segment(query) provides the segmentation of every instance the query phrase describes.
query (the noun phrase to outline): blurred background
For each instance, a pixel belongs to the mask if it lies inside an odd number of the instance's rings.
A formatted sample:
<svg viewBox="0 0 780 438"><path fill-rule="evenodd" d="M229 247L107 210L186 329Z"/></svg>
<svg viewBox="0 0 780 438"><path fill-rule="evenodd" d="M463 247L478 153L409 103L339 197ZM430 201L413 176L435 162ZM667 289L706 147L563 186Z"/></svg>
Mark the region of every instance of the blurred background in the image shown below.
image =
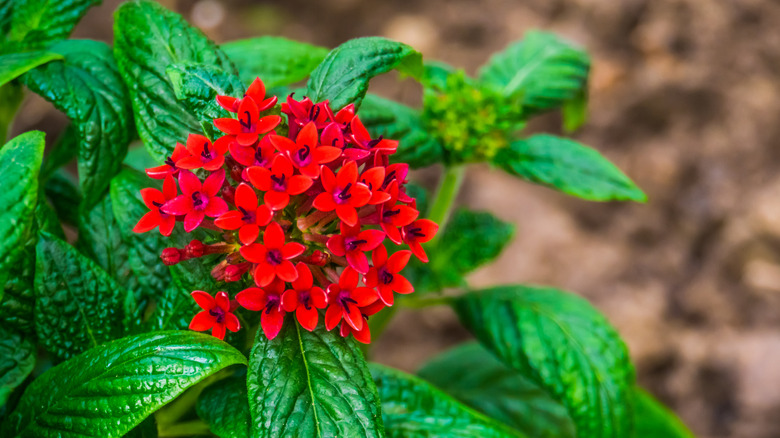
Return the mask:
<svg viewBox="0 0 780 438"><path fill-rule="evenodd" d="M522 182L485 166L470 168L459 202L472 208L488 210L519 228L515 239L497 262L471 276L474 287L517 282L552 285L579 293L592 301L620 330L637 365L639 382L676 410L698 436L716 438L767 438L780 436L780 266L780 100L780 2L768 0L428 0L326 0L314 1L168 0L160 3L178 12L218 42L258 35L279 35L331 48L353 37L379 35L406 42L429 58L444 61L473 74L491 55L533 28L548 29L586 47L593 57L589 122L574 137L604 153L641 186L651 198L649 204L588 203ZM374 347L374 360L412 371L437 353L469 337L448 309L401 312ZM67 124L66 118L40 98L27 99L14 131L39 129L55 135ZM107 0L89 12L74 33L75 37L112 41L113 12L121 1ZM372 81L372 91L417 107L422 103L420 86L387 74ZM560 116L552 113L531 124L530 131L560 133ZM435 185L436 169L415 174L424 182Z"/></svg>

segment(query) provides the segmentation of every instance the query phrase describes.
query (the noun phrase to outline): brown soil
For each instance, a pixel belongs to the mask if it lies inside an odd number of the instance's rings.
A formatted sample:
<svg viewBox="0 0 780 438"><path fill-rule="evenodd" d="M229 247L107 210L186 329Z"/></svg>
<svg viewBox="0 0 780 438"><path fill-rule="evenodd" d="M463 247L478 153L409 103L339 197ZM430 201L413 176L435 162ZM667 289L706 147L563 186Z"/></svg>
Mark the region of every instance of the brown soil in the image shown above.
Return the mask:
<svg viewBox="0 0 780 438"><path fill-rule="evenodd" d="M651 199L647 205L587 203L532 186L485 167L470 168L461 204L490 211L518 225L518 235L497 263L475 273L470 280L477 286L516 282L550 284L580 293L605 312L627 340L638 369L639 381L673 407L700 437L767 438L780 436L780 297L780 153L778 149L780 102L780 3L766 0L727 0L713 3L696 0L521 0L491 0L371 1L347 0L267 2L199 0L161 2L185 15L218 41L263 34L275 34L332 47L354 36L381 35L407 42L432 59L443 60L473 73L492 54L534 27L555 31L587 47L594 57L589 123L575 137L603 152L645 189ZM375 346L375 359L410 371L441 350L469 337L446 308L418 312L402 312ZM65 120L36 99L27 103L16 130L42 128L53 133ZM107 0L78 27L76 36L111 40L114 0ZM420 88L409 82L398 84L392 76L375 79L374 91L419 106ZM560 118L551 114L532 126L537 131L559 132Z"/></svg>

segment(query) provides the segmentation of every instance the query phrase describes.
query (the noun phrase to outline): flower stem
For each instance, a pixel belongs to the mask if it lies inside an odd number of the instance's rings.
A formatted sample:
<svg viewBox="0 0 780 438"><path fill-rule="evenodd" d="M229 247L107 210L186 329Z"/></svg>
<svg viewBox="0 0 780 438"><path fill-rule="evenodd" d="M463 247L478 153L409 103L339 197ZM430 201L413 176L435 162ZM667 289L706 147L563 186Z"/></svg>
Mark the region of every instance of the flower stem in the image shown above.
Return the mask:
<svg viewBox="0 0 780 438"><path fill-rule="evenodd" d="M450 167L446 167L444 174L441 179L433 202L429 209L427 218L437 223L439 226L440 231L432 241L435 241L445 228L453 205L463 181L465 173L465 165L457 165Z"/></svg>

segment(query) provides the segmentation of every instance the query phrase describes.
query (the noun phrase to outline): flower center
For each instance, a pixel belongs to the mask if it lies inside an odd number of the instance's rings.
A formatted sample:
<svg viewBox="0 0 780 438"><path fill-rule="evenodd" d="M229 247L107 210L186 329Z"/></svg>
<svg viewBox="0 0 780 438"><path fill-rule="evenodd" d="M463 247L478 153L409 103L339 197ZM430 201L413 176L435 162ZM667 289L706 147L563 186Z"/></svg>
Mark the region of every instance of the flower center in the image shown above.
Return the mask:
<svg viewBox="0 0 780 438"><path fill-rule="evenodd" d="M172 158L173 157L168 157L165 161L164 165L165 164L168 165L173 168L176 169L175 163Z"/></svg>
<svg viewBox="0 0 780 438"><path fill-rule="evenodd" d="M286 189L286 177L283 173L281 176L277 176L272 174L270 177L274 183L273 190L279 192L284 192Z"/></svg>
<svg viewBox="0 0 780 438"><path fill-rule="evenodd" d="M309 161L311 151L309 145L305 145L297 151L297 159L299 163L297 163L304 166L307 165L310 160Z"/></svg>
<svg viewBox="0 0 780 438"><path fill-rule="evenodd" d="M249 211L248 211L242 207L239 206L238 208L242 214L242 221L249 224L254 223L255 223L256 219L255 212Z"/></svg>
<svg viewBox="0 0 780 438"><path fill-rule="evenodd" d="M350 303L356 305L357 301L351 298L350 295L350 291L345 290L341 290L343 291L340 291L337 297L337 301L341 307L346 308Z"/></svg>
<svg viewBox="0 0 780 438"><path fill-rule="evenodd" d="M202 150L201 157L205 160L209 160L213 159L212 153L209 150L208 146L208 142L205 142L203 148L203 152Z"/></svg>
<svg viewBox="0 0 780 438"><path fill-rule="evenodd" d="M372 149L373 148L383 140L383 136L380 136L379 138L372 140L368 141L366 144L366 146L368 149Z"/></svg>
<svg viewBox="0 0 780 438"><path fill-rule="evenodd" d="M396 178L396 170L392 171L386 175L381 188L384 189Z"/></svg>
<svg viewBox="0 0 780 438"><path fill-rule="evenodd" d="M299 292L299 302L305 306L306 310L310 310L312 306L311 305L311 297L310 292L306 291L301 291L303 292Z"/></svg>
<svg viewBox="0 0 780 438"><path fill-rule="evenodd" d="M272 265L275 266L279 265L284 260L282 255L280 251L277 249L272 249L267 252L267 262Z"/></svg>
<svg viewBox="0 0 780 438"><path fill-rule="evenodd" d="M319 115L320 113L320 107L317 105L315 105L310 108L309 113L309 120L311 121L315 121Z"/></svg>
<svg viewBox="0 0 780 438"><path fill-rule="evenodd" d="M251 132L252 125L251 122L251 116L249 111L244 111L243 115L242 116L239 120L240 123L245 133L247 132Z"/></svg>
<svg viewBox="0 0 780 438"><path fill-rule="evenodd" d="M352 238L347 238L345 242L345 246L347 251L353 251L357 249L361 245L367 243L367 241L362 239L360 240Z"/></svg>
<svg viewBox="0 0 780 438"><path fill-rule="evenodd" d="M265 313L267 314L278 307L280 301L280 297L277 295L271 295L267 297L267 302L265 308Z"/></svg>
<svg viewBox="0 0 780 438"><path fill-rule="evenodd" d="M393 280L394 277L393 274L388 272L385 268L381 268L379 271L378 276L381 282L386 285L390 284Z"/></svg>
<svg viewBox="0 0 780 438"><path fill-rule="evenodd" d="M410 234L416 238L425 237L425 233L423 233L421 228L417 227L413 228L407 229L407 234Z"/></svg>
<svg viewBox="0 0 780 438"><path fill-rule="evenodd" d="M197 210L204 210L208 203L208 197L200 192L197 191L192 193L191 197L193 202L193 207Z"/></svg>
<svg viewBox="0 0 780 438"><path fill-rule="evenodd" d="M224 310L219 307L216 307L209 310L209 314L213 317L215 318L217 323L224 323L225 318L225 314Z"/></svg>
<svg viewBox="0 0 780 438"><path fill-rule="evenodd" d="M382 215L383 219L384 222L388 223L391 221L392 217L397 215L400 213L400 209L396 209L394 210L390 210L384 211Z"/></svg>
<svg viewBox="0 0 780 438"><path fill-rule="evenodd" d="M336 196L336 202L340 204L341 204L347 201L352 196L350 192L352 185L352 183L348 183Z"/></svg>

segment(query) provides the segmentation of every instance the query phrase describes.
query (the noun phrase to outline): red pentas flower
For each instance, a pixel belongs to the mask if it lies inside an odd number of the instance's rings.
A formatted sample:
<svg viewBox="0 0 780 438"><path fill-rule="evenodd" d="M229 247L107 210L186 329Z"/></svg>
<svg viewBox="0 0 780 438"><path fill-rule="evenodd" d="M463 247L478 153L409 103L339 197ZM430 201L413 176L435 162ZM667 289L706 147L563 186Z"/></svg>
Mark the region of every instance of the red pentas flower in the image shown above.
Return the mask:
<svg viewBox="0 0 780 438"><path fill-rule="evenodd" d="M164 179L163 190L143 189L142 198L149 209L133 230L141 233L159 227L161 233L168 236L179 221L186 232L198 231L198 236L182 248L168 247L161 253L161 262L170 265L197 258L208 264L212 277L219 283L232 282L240 291L233 306L224 291L214 297L196 290L192 296L204 310L193 318L192 329L211 330L214 335L223 338L226 330L239 330L234 308L240 304L239 312L263 312L259 322L267 338L274 339L284 324L300 324L305 330L316 330L324 313L324 327L367 344L372 339L367 320L394 303L394 294L410 294L414 289L402 273L412 253L426 261L423 245L433 237L438 227L430 220L420 219L415 200L405 192L408 165L389 162L398 145L391 139L372 138L351 104L335 112L327 102L316 103L307 98L296 100L291 94L280 107L287 120L269 114L277 99L265 96L265 87L258 78L243 96L219 96L216 101L234 116L214 120L214 125L225 133L212 141L200 134L189 135L186 147L178 143L164 165L146 170L150 177ZM400 248L388 256L390 245L408 245L409 249ZM285 318L285 313L295 313L295 318Z"/></svg>
<svg viewBox="0 0 780 438"><path fill-rule="evenodd" d="M189 326L190 329L198 331L212 330L212 335L220 339L224 339L226 329L236 333L240 328L240 322L234 313L227 293L221 291L214 297L203 291L194 291L191 295L197 303L203 310L194 316Z"/></svg>

